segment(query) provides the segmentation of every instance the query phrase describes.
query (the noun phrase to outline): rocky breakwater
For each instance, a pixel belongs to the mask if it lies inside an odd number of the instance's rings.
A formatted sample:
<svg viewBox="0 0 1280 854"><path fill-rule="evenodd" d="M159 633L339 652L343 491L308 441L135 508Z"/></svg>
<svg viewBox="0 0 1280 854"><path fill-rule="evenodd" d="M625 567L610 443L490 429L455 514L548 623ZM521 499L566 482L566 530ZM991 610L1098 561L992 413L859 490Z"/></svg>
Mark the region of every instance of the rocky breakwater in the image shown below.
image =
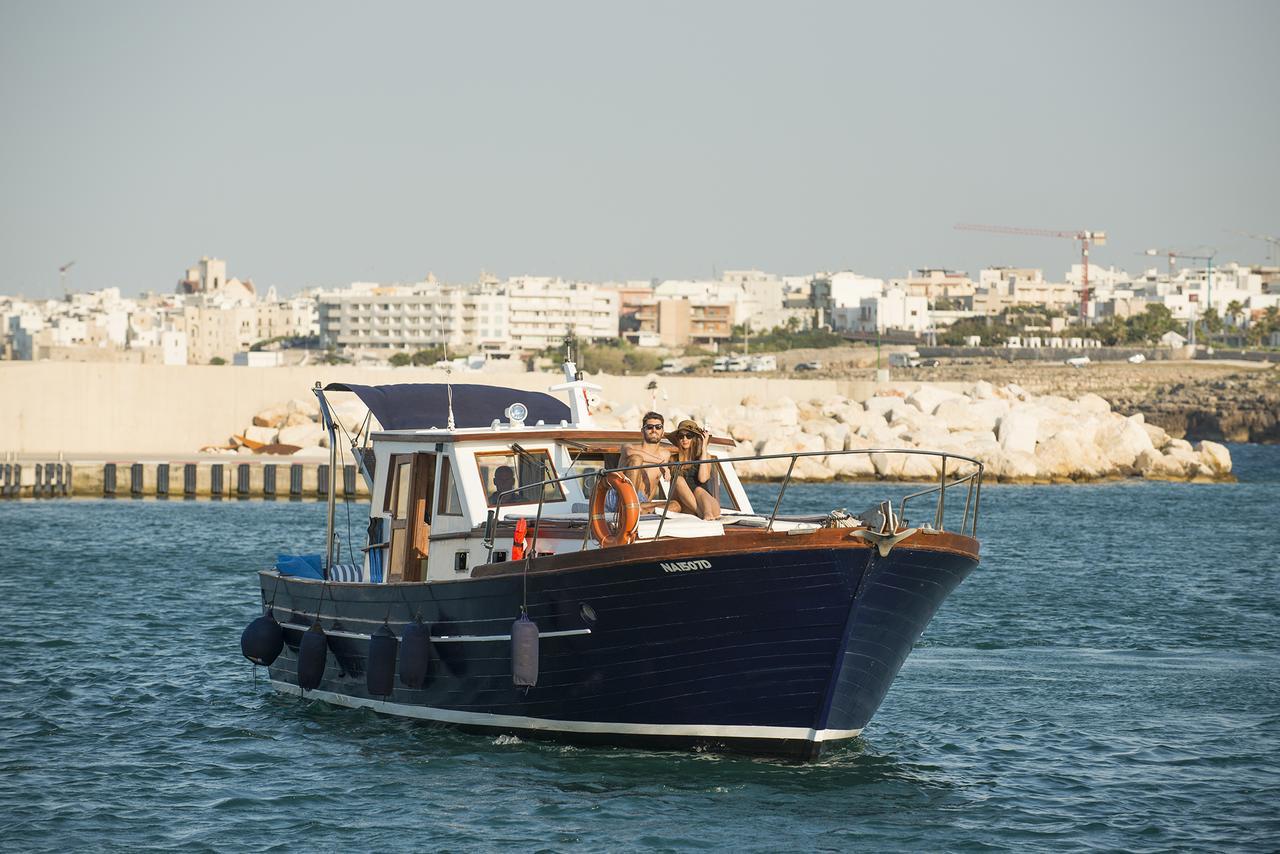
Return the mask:
<svg viewBox="0 0 1280 854"><path fill-rule="evenodd" d="M1197 382L1190 378L1161 385L1146 393L1125 391L1113 397L1116 408L1122 411L1143 411L1149 423L1157 424L1176 436L1238 442L1280 443L1280 368L1253 369Z"/></svg>
<svg viewBox="0 0 1280 854"><path fill-rule="evenodd" d="M315 399L298 398L266 409L254 415L250 423L223 443L201 447L201 452L245 455L258 454L309 457L328 457L328 435L321 422L319 404ZM337 421L352 435L359 431L369 411L359 400L352 399L331 403L331 408Z"/></svg>
<svg viewBox="0 0 1280 854"><path fill-rule="evenodd" d="M1207 440L1194 445L1146 422L1141 413L1125 416L1113 411L1107 400L1090 393L1073 400L1053 395L1036 396L1013 384L998 388L980 381L963 394L927 385L906 393L882 393L861 402L838 396L799 402L784 398L765 400L750 395L732 409L668 406L666 416L669 424L690 416L716 434L734 439L738 456L817 452L821 455L797 459L792 478L808 481L889 479L926 480L940 476L940 457L879 453L824 456L820 452L910 448L948 452L977 459L984 464L987 478L1010 483L1066 483L1128 478L1202 482L1233 480L1231 458L1225 446ZM602 401L598 419L605 427L638 427L641 409L633 405L623 409ZM748 462L737 467L744 478L770 480L786 477L789 459Z"/></svg>
<svg viewBox="0 0 1280 854"><path fill-rule="evenodd" d="M736 443L736 457L813 451L814 455L797 459L792 478L807 481L856 480L930 480L940 476L941 457L884 453L835 455L835 451L909 448L945 452L977 459L984 464L987 478L1009 483L1065 483L1136 477L1161 480L1206 482L1232 480L1232 461L1225 446L1208 440L1194 444L1171 436L1163 428L1146 422L1143 414L1120 415L1104 398L1088 392L1076 399L1053 395L1033 395L1014 383L998 387L980 381L963 393L925 384L910 392L883 392L861 402L838 395L798 402L785 397L766 399L750 394L734 407L668 405L664 412L669 426L690 417ZM308 457L327 456L328 441L315 400L297 399L263 410L225 444L204 447L202 451L232 454L269 454ZM593 409L600 427L638 431L643 408L597 400ZM778 480L786 476L791 461L784 459L744 462L737 467L745 479ZM354 436L369 413L360 401L353 399L333 403L335 418Z"/></svg>

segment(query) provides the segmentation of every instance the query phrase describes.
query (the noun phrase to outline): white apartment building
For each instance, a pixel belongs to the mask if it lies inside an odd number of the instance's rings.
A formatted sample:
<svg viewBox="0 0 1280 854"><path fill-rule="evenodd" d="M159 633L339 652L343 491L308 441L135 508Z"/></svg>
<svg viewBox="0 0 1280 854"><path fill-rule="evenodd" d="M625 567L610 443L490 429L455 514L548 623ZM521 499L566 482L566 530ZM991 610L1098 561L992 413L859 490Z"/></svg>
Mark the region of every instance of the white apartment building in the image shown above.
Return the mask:
<svg viewBox="0 0 1280 854"><path fill-rule="evenodd" d="M699 304L729 304L732 308L732 325L749 325L752 330L763 331L785 325L789 316L786 306L786 286L783 279L775 275L752 270L748 271L725 271L719 280L664 280L653 287L653 299L683 299Z"/></svg>
<svg viewBox="0 0 1280 854"><path fill-rule="evenodd" d="M174 323L186 335L189 364L208 364L216 358L229 363L237 352L246 350L259 340L257 322L257 308L253 305L227 305L201 296L189 297L181 309L180 317Z"/></svg>
<svg viewBox="0 0 1280 854"><path fill-rule="evenodd" d="M321 345L353 350L410 352L443 345L453 352L535 352L560 343L567 332L588 340L615 339L618 335L619 292L589 284L539 277L519 277L500 282L491 279L467 285L443 285L430 281L409 285L384 286L368 283L354 283L350 288L322 294L319 298L319 320Z"/></svg>
<svg viewBox="0 0 1280 854"><path fill-rule="evenodd" d="M353 283L349 288L322 293L317 297L321 346L345 350L404 351L410 352L440 346L458 348L464 344L464 304L469 303L463 289L425 281L409 285L381 285L374 283ZM475 308L473 299L469 304L474 318Z"/></svg>
<svg viewBox="0 0 1280 854"><path fill-rule="evenodd" d="M1070 284L1045 281L1041 269L1026 268L994 267L980 271L978 283L971 297L971 309L979 314L996 315L1007 308L1017 305L1039 305L1058 310L1065 310L1080 303L1078 289Z"/></svg>
<svg viewBox="0 0 1280 854"><path fill-rule="evenodd" d="M505 283L509 304L509 321L510 349L527 352L534 352L559 345L568 333L585 340L610 340L619 337L620 296L617 290L588 283L570 282L559 279L526 276L510 279Z"/></svg>
<svg viewBox="0 0 1280 854"><path fill-rule="evenodd" d="M881 294L860 299L856 306L846 306L832 309L832 326L837 331L870 332L883 332L889 330L900 330L922 335L929 330L931 323L927 297L920 295L911 295L903 286L891 286Z"/></svg>

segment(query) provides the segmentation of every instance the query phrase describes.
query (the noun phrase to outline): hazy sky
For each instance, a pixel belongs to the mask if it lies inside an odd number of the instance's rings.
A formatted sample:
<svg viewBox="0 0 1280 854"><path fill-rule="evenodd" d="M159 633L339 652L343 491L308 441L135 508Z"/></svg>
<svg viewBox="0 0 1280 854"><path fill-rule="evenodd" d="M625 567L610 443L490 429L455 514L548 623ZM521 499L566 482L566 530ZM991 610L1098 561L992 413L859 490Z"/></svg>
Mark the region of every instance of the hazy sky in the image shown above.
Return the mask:
<svg viewBox="0 0 1280 854"><path fill-rule="evenodd" d="M58 294L58 265L74 259L71 287L171 290L184 269L206 253L228 260L228 273L282 290L352 281L473 280L480 270L604 279L704 276L730 267L796 273L845 268L885 277L923 266L1037 265L1057 279L1076 256L1072 242L954 231L957 221L1107 231L1113 240L1093 260L1139 270L1144 247L1215 245L1223 260L1263 261L1267 247L1233 230L1280 234L1280 3L604 3L426 4L27 2L0 0L0 293Z"/></svg>

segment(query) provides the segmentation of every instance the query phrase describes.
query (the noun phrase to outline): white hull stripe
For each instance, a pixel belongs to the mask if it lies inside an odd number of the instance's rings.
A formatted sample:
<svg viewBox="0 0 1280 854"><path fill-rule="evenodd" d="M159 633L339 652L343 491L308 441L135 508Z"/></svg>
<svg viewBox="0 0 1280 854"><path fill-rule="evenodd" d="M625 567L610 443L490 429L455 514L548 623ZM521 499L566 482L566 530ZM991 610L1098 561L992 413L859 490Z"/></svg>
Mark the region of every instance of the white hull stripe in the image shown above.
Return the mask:
<svg viewBox="0 0 1280 854"><path fill-rule="evenodd" d="M511 641L510 633L499 635L481 635L431 636L431 642L488 642ZM538 633L540 638L591 635L591 629L583 629L542 632ZM367 640L371 639L371 634L349 632L342 630L335 630L325 629L326 635L355 639ZM306 632L310 627L293 623L280 623L282 628Z"/></svg>
<svg viewBox="0 0 1280 854"><path fill-rule="evenodd" d="M612 722L563 721L522 716L466 712L362 698L321 690L306 691L306 696L349 708L365 708L387 714L446 723L504 729L520 729L553 732L594 733L628 735L674 736L718 738L744 738L774 740L803 740L813 742L840 741L858 736L862 730L821 730L799 727L680 724L636 724ZM302 694L298 686L272 679L272 685L278 692L295 695Z"/></svg>

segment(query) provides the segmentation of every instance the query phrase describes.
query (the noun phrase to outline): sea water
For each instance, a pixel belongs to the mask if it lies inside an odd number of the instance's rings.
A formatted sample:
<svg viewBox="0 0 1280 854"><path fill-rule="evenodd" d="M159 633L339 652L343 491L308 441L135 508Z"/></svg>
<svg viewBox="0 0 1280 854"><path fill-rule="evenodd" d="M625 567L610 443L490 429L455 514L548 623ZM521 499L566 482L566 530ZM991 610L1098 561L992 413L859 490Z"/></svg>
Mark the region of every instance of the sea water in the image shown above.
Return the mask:
<svg viewBox="0 0 1280 854"><path fill-rule="evenodd" d="M1234 446L1238 484L1202 485L1125 482L1086 486L988 487L981 496L982 564L941 608L862 737L813 766L711 755L580 748L473 735L277 695L238 651L239 633L260 607L254 570L270 564L276 552L318 551L325 519L322 505L290 502L30 501L0 503L0 656L0 848L19 851L80 849L285 850L778 850L1273 849L1280 845L1280 578L1276 528L1280 481L1280 447ZM873 485L791 486L784 507L790 510L860 509L890 493ZM337 530L361 545L361 508L338 508ZM752 495L770 506L777 486L759 485Z"/></svg>

